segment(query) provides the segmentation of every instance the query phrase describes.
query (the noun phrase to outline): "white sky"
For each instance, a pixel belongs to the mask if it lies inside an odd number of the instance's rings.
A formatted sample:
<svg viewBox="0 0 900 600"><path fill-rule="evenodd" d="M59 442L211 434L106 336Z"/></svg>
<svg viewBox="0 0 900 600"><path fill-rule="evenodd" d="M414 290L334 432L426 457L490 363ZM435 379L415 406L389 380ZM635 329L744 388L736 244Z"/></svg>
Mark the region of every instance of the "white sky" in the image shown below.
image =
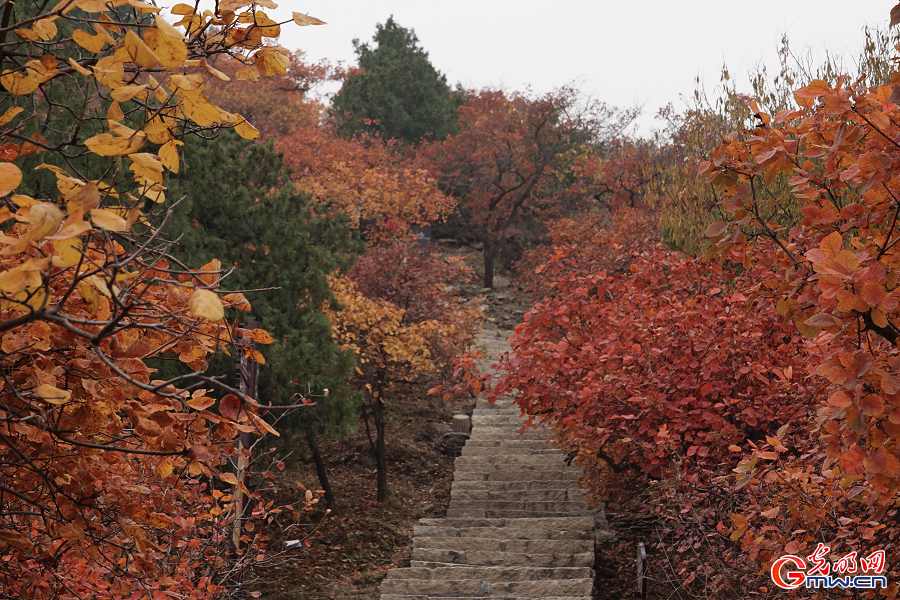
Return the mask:
<svg viewBox="0 0 900 600"><path fill-rule="evenodd" d="M287 24L280 44L307 52L308 57L355 64L352 38L370 41L377 25L392 15L400 25L414 30L434 66L454 85L458 82L469 88L498 87L508 90L544 92L575 81L584 93L618 106L639 104L645 107L640 129L648 133L657 109L671 101L679 105L679 94L692 95L697 75L711 89L718 81L722 65L727 64L733 77L746 89L747 73L758 63L768 64L770 73L778 66L776 53L782 33L787 33L795 50L806 48L844 56L848 66L862 45L865 24L886 27L894 0L760 0L753 2L698 0L664 1L557 0L549 3L530 0L283 0L275 16L286 17L292 9L326 20L327 26L298 28Z"/></svg>

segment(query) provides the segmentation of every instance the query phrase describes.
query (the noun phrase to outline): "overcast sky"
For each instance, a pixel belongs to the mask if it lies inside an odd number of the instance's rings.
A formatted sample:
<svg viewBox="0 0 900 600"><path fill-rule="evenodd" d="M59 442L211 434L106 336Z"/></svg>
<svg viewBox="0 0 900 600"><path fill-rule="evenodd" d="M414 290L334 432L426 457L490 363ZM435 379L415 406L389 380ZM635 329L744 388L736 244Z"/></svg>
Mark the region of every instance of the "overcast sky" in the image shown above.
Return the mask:
<svg viewBox="0 0 900 600"><path fill-rule="evenodd" d="M886 27L893 0L759 0L751 3L728 0L637 1L569 0L538 2L531 0L281 0L280 18L293 9L326 20L327 26L301 28L286 26L280 44L305 51L309 57L355 64L352 39L371 40L377 23L383 23L391 14L400 25L414 30L436 69L446 74L449 83L474 88L490 87L542 93L575 81L584 92L618 106L640 104L645 110L641 129L647 132L657 109L669 102L678 103L680 94L691 95L697 75L711 88L717 83L723 63L745 88L748 72L759 63L770 65L770 73L777 65L776 51L783 32L789 36L792 47L847 56L844 64L850 64L862 45L864 25Z"/></svg>

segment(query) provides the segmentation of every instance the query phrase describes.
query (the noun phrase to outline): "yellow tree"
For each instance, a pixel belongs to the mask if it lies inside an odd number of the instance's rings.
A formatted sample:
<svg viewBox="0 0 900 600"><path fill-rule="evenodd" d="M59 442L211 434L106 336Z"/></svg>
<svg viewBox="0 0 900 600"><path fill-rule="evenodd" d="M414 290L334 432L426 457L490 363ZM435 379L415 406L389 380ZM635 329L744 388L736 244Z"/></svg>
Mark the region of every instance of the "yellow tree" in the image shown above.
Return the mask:
<svg viewBox="0 0 900 600"><path fill-rule="evenodd" d="M167 173L178 171L181 140L192 134L210 135L227 126L250 140L259 134L242 116L219 109L203 94L207 80L228 78L209 64L215 55L229 55L259 76L283 75L289 63L287 51L268 42L282 30L263 10L276 7L271 0L176 4L167 21L160 8L138 0L64 0L58 3L0 1L0 168L0 380L0 589L11 597L32 598L206 598L223 594L262 539L248 536L244 551L229 556L225 533L236 516L232 496L207 487L216 477L235 485L234 474L218 474L218 466L238 452L232 442L239 432L273 433L253 399L204 373L210 356L230 344L232 331L223 321L225 307L247 308L241 293L218 294L222 270L216 260L195 272L171 258L164 230L175 204L165 198ZM167 354L176 356L193 371L170 381L155 380L145 360ZM296 12L293 21L302 26L321 22ZM263 519L271 515L261 505L254 515ZM217 401L214 390L230 392Z"/></svg>
<svg viewBox="0 0 900 600"><path fill-rule="evenodd" d="M436 367L428 340L441 333L444 325L434 320L409 323L404 322L405 311L388 301L367 298L358 291L355 283L347 278L330 277L330 285L336 301L343 307L341 311L325 310L333 325L333 334L342 349L352 349L357 359L357 375L353 384L363 393L366 403L362 410L367 434L377 465L377 500L384 501L387 497L387 471L384 422L385 394L394 382L413 379L419 375L435 371ZM371 415L377 435L373 440L369 422Z"/></svg>

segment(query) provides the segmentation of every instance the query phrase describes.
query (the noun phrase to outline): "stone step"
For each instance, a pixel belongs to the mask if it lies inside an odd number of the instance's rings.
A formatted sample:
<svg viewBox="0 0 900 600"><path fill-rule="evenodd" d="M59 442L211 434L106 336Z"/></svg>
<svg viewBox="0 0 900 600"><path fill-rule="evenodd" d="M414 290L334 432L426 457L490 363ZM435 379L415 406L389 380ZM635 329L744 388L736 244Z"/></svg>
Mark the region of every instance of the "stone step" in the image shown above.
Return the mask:
<svg viewBox="0 0 900 600"><path fill-rule="evenodd" d="M473 538L505 540L521 539L528 540L593 540L592 529L573 529L541 530L508 528L502 532L498 532L496 528L455 528L414 526L414 535L426 538L434 538L443 537L452 539Z"/></svg>
<svg viewBox="0 0 900 600"><path fill-rule="evenodd" d="M469 439L478 440L527 440L531 441L538 440L548 440L552 439L552 434L531 429L526 429L525 432L520 432L519 428L512 427L508 428L501 428L494 427L490 428L474 428Z"/></svg>
<svg viewBox="0 0 900 600"><path fill-rule="evenodd" d="M521 416L512 414L488 415L477 414L473 413L471 420L474 426L484 425L487 426L500 426L513 425L521 427L523 424L523 420Z"/></svg>
<svg viewBox="0 0 900 600"><path fill-rule="evenodd" d="M472 413L472 416L512 416L524 418L522 411L517 407L512 406L510 407L495 407L497 406L489 408L475 408Z"/></svg>
<svg viewBox="0 0 900 600"><path fill-rule="evenodd" d="M473 527L490 528L508 528L517 529L528 528L534 530L577 529L588 529L593 527L593 519L581 517L571 518L528 518L508 519L434 518L422 518L418 520L418 526L456 527L461 528Z"/></svg>
<svg viewBox="0 0 900 600"><path fill-rule="evenodd" d="M455 508L451 505L447 510L447 517L472 517L495 518L518 518L539 516L550 517L588 516L593 513L588 509L578 510L571 510L549 511L544 512L529 510L502 509Z"/></svg>
<svg viewBox="0 0 900 600"><path fill-rule="evenodd" d="M382 594L420 594L430 596L456 596L469 597L504 596L542 598L548 596L557 596L590 595L593 582L592 577L558 580L499 582L490 582L477 579L442 580L386 579L382 582L381 589Z"/></svg>
<svg viewBox="0 0 900 600"><path fill-rule="evenodd" d="M533 448L524 448L520 449L504 447L470 447L467 445L463 447L461 456L470 457L495 456L543 456L545 455L566 457L559 450L548 446Z"/></svg>
<svg viewBox="0 0 900 600"><path fill-rule="evenodd" d="M529 481L552 480L563 480L568 479L575 481L580 474L574 469L532 470L519 469L513 470L503 468L487 470L459 470L454 473L454 481Z"/></svg>
<svg viewBox="0 0 900 600"><path fill-rule="evenodd" d="M433 568L468 564L480 566L513 566L536 567L592 567L594 560L594 552L553 554L513 553L483 552L457 552L449 550L425 549L414 549L410 563L411 567L424 567Z"/></svg>
<svg viewBox="0 0 900 600"><path fill-rule="evenodd" d="M517 491L536 490L559 489L565 489L575 486L574 479L556 480L550 480L501 481L491 480L487 481L483 480L457 480L452 483L451 490L477 490L500 491L519 490Z"/></svg>
<svg viewBox="0 0 900 600"><path fill-rule="evenodd" d="M452 600L455 598L472 598L472 596L433 596L413 594L381 594L381 600ZM591 596L545 596L540 600L591 600ZM488 597L491 600L533 600L529 597L519 596L492 595Z"/></svg>
<svg viewBox="0 0 900 600"><path fill-rule="evenodd" d="M504 448L540 448L557 449L545 440L535 440L519 439L507 440L495 439L491 440L475 439L470 438L466 443L466 447Z"/></svg>
<svg viewBox="0 0 900 600"><path fill-rule="evenodd" d="M498 567L459 566L455 567L440 567L434 568L414 567L390 569L386 579L431 580L478 580L492 582L498 582L548 580L583 579L593 576L592 569L584 567L564 568Z"/></svg>
<svg viewBox="0 0 900 600"><path fill-rule="evenodd" d="M535 468L541 466L565 466L564 455L558 451L552 454L535 455L529 454L524 455L514 454L493 454L474 456L459 456L455 462L455 468L470 466L477 468L482 468L490 466L501 466L506 469L513 465L517 468L523 467L528 468Z"/></svg>
<svg viewBox="0 0 900 600"><path fill-rule="evenodd" d="M451 550L460 552L477 551L490 551L526 554L576 554L590 552L594 550L594 539L533 539L495 539L479 537L416 537L413 544L413 548Z"/></svg>
<svg viewBox="0 0 900 600"><path fill-rule="evenodd" d="M500 491L451 489L451 503L464 501L473 502L509 502L513 501L532 502L585 502L585 496L583 491L576 487L568 487L570 488L525 491L519 490L504 490Z"/></svg>
<svg viewBox="0 0 900 600"><path fill-rule="evenodd" d="M567 470L571 473L581 473L578 469L568 467L560 457L535 457L536 465L528 462L492 462L488 460L481 460L482 457L459 457L455 464L455 473L464 472L479 471L487 476L499 471L507 471L532 472L549 471L562 472Z"/></svg>

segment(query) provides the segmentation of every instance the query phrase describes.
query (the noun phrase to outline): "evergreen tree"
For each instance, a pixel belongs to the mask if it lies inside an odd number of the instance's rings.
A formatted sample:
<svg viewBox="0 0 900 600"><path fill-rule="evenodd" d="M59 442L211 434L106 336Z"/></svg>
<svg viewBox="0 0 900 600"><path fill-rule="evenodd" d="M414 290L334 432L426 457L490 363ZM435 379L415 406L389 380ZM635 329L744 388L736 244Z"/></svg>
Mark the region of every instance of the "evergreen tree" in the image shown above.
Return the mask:
<svg viewBox="0 0 900 600"><path fill-rule="evenodd" d="M287 425L305 438L316 461L329 506L334 502L318 453L315 437L340 435L355 422L355 394L346 384L354 365L352 353L341 351L332 339L330 322L320 308L333 300L325 278L331 271L347 268L363 246L342 218L314 214L304 194L288 182L288 172L280 156L269 143L248 145L231 132L223 132L218 139L198 142L176 178L169 182L169 197L183 199L168 230L180 239L174 254L188 264L204 264L219 257L224 269L235 268L225 284L230 290L277 289L248 294L253 312L232 314L229 318L256 319L275 339L275 343L261 348L267 362L260 368L259 393L261 403L288 404L293 393L311 388L314 394L329 388L329 396L317 399L317 407L296 412ZM233 359L227 358L212 366L216 375L233 373Z"/></svg>
<svg viewBox="0 0 900 600"><path fill-rule="evenodd" d="M463 96L451 92L445 77L431 65L427 53L420 47L414 32L399 25L390 17L384 25L378 24L374 38L375 48L354 39L354 47L364 73L350 76L333 100L334 113L342 134L350 135L373 131L387 138L416 142L422 139L441 139L456 132L457 110Z"/></svg>

